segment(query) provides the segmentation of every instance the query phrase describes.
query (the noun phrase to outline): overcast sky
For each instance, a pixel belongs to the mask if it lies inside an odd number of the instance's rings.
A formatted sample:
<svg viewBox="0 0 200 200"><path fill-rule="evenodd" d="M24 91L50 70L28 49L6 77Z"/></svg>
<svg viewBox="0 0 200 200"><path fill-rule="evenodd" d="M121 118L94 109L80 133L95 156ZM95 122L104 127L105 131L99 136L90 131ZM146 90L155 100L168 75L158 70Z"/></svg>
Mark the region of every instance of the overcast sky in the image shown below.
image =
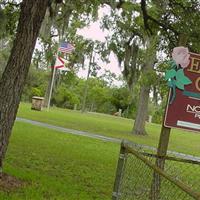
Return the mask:
<svg viewBox="0 0 200 200"><path fill-rule="evenodd" d="M102 31L100 28L100 24L99 20L95 22L92 22L89 26L82 29L77 30L77 34L84 36L86 38L88 38L94 40L98 40L102 42L105 42L106 38L105 37L110 33L107 31ZM105 63L100 60L98 60L98 65L102 67L102 70L100 70L99 74L103 73L104 69L109 70L114 73L118 75L121 75L121 71L118 65L118 62L116 57L112 52L109 57L109 59L110 63ZM100 19L106 14L109 12L109 8L105 6L101 8L100 8L98 12L99 19ZM80 70L79 75L79 76L84 77L86 77L87 71L88 70ZM98 59L98 56L97 57Z"/></svg>

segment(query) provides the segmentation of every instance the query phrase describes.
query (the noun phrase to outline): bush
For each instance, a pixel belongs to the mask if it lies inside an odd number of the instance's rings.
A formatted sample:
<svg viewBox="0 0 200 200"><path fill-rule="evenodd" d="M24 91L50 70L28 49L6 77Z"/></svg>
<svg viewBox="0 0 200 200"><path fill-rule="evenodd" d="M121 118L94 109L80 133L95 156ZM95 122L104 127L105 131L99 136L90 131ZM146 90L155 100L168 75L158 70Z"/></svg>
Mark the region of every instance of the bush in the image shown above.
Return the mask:
<svg viewBox="0 0 200 200"><path fill-rule="evenodd" d="M80 103L80 101L78 97L74 92L69 89L67 89L64 85L60 85L55 94L53 98L53 101L55 105L59 107L68 108L72 109L76 103L78 106Z"/></svg>
<svg viewBox="0 0 200 200"><path fill-rule="evenodd" d="M158 109L160 110L156 110L153 115L152 118L152 122L154 123L161 124L162 122L164 113L162 109Z"/></svg>
<svg viewBox="0 0 200 200"><path fill-rule="evenodd" d="M42 93L41 89L34 87L31 89L31 96L42 96Z"/></svg>

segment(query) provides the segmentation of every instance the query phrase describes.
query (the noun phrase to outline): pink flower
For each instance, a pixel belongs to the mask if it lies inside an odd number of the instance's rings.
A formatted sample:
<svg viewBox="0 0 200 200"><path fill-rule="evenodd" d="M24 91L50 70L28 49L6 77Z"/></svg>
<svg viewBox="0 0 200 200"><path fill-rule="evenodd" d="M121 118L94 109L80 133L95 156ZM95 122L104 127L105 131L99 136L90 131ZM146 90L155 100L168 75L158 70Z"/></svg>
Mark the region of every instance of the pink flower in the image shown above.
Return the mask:
<svg viewBox="0 0 200 200"><path fill-rule="evenodd" d="M190 62L189 57L190 57L189 53L188 48L187 48L180 46L181 47L176 47L173 49L172 56L173 60L176 62L177 66L180 64L182 68L186 68L189 64Z"/></svg>

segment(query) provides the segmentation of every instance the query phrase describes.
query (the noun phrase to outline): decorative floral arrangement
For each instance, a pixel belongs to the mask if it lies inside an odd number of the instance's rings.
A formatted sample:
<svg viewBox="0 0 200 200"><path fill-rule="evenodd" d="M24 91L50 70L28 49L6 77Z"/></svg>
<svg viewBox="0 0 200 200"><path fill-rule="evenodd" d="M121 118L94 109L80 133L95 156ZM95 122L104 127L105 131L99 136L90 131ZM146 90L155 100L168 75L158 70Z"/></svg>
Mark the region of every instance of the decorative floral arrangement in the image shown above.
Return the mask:
<svg viewBox="0 0 200 200"><path fill-rule="evenodd" d="M184 86L192 83L192 82L184 73L184 68L186 68L189 64L190 62L189 57L190 57L189 53L188 48L182 47L176 47L173 49L172 56L172 60L169 61L169 65L171 66L171 69L167 70L165 74L165 78L168 82L167 81L168 86L172 89L172 95L170 99L170 103L171 105L176 96L176 88L177 88L184 91L185 90Z"/></svg>

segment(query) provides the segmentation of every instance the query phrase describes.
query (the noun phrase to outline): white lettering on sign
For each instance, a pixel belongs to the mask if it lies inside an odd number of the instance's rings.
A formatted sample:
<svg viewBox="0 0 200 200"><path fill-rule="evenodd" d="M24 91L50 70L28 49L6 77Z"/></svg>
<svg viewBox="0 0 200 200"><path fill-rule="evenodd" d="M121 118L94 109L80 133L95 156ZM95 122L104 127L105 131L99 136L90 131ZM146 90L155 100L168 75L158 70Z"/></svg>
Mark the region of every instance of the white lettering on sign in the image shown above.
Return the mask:
<svg viewBox="0 0 200 200"><path fill-rule="evenodd" d="M192 106L188 104L187 107L186 112L190 113L194 113L195 114L195 118L199 118L200 120L200 105L195 106L197 105Z"/></svg>
<svg viewBox="0 0 200 200"><path fill-rule="evenodd" d="M200 120L200 114L195 114L195 118L199 118Z"/></svg>
<svg viewBox="0 0 200 200"><path fill-rule="evenodd" d="M187 107L187 112L197 113L198 114L199 113L200 115L200 105L196 106L197 105L192 106L188 104Z"/></svg>

